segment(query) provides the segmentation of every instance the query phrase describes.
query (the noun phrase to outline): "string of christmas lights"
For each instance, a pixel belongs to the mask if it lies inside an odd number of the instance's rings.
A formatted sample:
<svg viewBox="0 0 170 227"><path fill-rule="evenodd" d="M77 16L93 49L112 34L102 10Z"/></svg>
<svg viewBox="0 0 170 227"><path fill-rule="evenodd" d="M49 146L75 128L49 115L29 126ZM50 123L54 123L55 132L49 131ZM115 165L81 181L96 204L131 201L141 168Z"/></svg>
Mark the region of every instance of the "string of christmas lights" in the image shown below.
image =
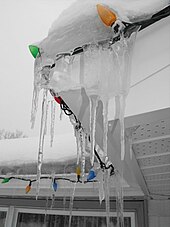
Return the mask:
<svg viewBox="0 0 170 227"><path fill-rule="evenodd" d="M99 181L95 180L96 176L96 173L94 169L93 168L91 169L90 170L87 176L87 180L86 181L82 181L81 178L81 170L80 166L77 166L76 169L77 180L73 180L65 177L58 177L46 176L42 176L41 175L40 180L44 179L48 179L52 180L52 182L53 190L56 192L58 188L58 183L56 182L61 180L63 181L67 181L73 183L82 183L86 184L87 183L97 182ZM33 183L37 181L37 179L33 179L21 177L11 176L9 177L0 177L1 180L2 178L2 182L0 183L4 184L9 182L13 179L14 180L18 180L22 181L29 182L25 189L25 193L27 194L31 191L32 185ZM100 167L102 170L102 171L110 169L110 175L112 175L115 173L113 165L111 163L108 167L104 162L101 161L100 157L95 149L95 154L98 159L99 163L100 163Z"/></svg>
<svg viewBox="0 0 170 227"><path fill-rule="evenodd" d="M76 168L77 180L72 180L68 178L64 177L59 177L45 176L41 176L40 179L49 179L53 181L53 187L54 191L57 191L58 187L58 185L57 181L63 180L61 181L67 181L73 183L83 183L80 178L81 178L81 171L79 166ZM26 194L28 194L30 191L32 187L32 184L37 181L37 179L33 179L21 177L9 176L11 177L0 177L1 180L2 178L2 184L9 183L12 179L17 180L29 182L25 189ZM97 182L98 181L93 179L97 176L96 175L94 172L93 174L91 169L87 177L87 180L83 182L86 184L87 183Z"/></svg>

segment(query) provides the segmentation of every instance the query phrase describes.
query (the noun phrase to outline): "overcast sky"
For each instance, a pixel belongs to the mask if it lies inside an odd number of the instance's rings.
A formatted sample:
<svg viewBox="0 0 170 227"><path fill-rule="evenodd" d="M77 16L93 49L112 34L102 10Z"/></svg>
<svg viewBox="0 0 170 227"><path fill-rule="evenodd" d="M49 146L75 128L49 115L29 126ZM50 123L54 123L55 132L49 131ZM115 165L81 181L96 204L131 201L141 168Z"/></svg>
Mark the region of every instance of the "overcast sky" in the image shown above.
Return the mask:
<svg viewBox="0 0 170 227"><path fill-rule="evenodd" d="M30 119L31 105L33 86L33 74L34 60L28 49L28 45L41 40L47 36L48 30L52 23L64 9L68 7L74 0L0 0L0 67L0 129L5 129L15 131L16 129L24 131L28 135L37 135L38 129L39 115L37 119L35 130L30 130ZM67 124L67 121L57 122L58 126L56 129L64 132L70 130L70 124ZM59 112L57 118L59 119Z"/></svg>
<svg viewBox="0 0 170 227"><path fill-rule="evenodd" d="M68 7L75 0L0 0L0 75L0 129L4 129L13 131L17 129L24 131L24 133L30 136L38 135L40 117L38 114L35 130L30 130L30 118L33 84L33 68L34 60L28 49L28 45L41 40L47 36L48 30L52 23L58 16L63 9ZM64 121L56 123L56 132L58 133L71 132L71 126L67 118L65 117ZM161 65L156 64L158 67L148 71L147 73L151 73L169 63L168 55ZM157 90L164 89L162 86L160 89L160 80L155 82ZM141 79L141 69L139 74L136 81ZM136 91L140 89L143 91L143 87L139 86ZM134 87L131 96L135 94L135 90ZM59 119L59 108L58 110L57 119ZM164 106L167 107L168 99ZM138 48L142 48L139 43ZM145 112L145 108L143 106L143 112ZM154 100L155 95L153 92L153 98ZM131 105L128 109L132 109ZM154 87L151 91L152 93L153 91Z"/></svg>

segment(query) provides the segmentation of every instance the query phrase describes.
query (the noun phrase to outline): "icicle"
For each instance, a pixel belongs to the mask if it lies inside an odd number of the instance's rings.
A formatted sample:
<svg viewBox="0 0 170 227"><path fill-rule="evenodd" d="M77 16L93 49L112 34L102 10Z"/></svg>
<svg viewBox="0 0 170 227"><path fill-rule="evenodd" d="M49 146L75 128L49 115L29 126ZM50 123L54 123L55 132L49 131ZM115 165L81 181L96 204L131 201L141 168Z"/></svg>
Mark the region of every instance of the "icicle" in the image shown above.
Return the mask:
<svg viewBox="0 0 170 227"><path fill-rule="evenodd" d="M55 109L56 106L54 102L55 101L51 101L51 126L50 131L51 139L50 144L52 148L54 136L54 130L55 126L54 128L55 120L55 113L56 107Z"/></svg>
<svg viewBox="0 0 170 227"><path fill-rule="evenodd" d="M93 167L94 159L94 155L95 141L95 137L96 121L96 111L98 103L98 96L94 95L92 95L88 98L90 98L90 133L91 137L90 135L91 144L90 159L91 164Z"/></svg>
<svg viewBox="0 0 170 227"><path fill-rule="evenodd" d="M103 146L104 156L107 157L107 141L108 125L108 101L107 99L103 99Z"/></svg>
<svg viewBox="0 0 170 227"><path fill-rule="evenodd" d="M47 217L47 213L49 200L48 196L47 195L46 200L45 210L44 221L44 225L46 226Z"/></svg>
<svg viewBox="0 0 170 227"><path fill-rule="evenodd" d="M63 115L63 111L60 107L60 117L59 118L61 122Z"/></svg>
<svg viewBox="0 0 170 227"><path fill-rule="evenodd" d="M31 117L31 128L33 129L35 124L35 120L38 106L39 90L40 92L39 88L34 85L33 95L32 102Z"/></svg>
<svg viewBox="0 0 170 227"><path fill-rule="evenodd" d="M119 98L120 112L119 116L120 124L120 132L121 148L121 160L124 160L125 152L125 134L124 123L124 119L125 103L125 99L124 95L120 95Z"/></svg>
<svg viewBox="0 0 170 227"><path fill-rule="evenodd" d="M45 123L45 127L44 132L45 130L45 136L47 133L47 123L48 111L49 105L49 101L47 102L46 111L46 116Z"/></svg>
<svg viewBox="0 0 170 227"><path fill-rule="evenodd" d="M104 174L104 182L105 196L106 212L106 221L107 227L110 227L110 192L109 188L110 180L110 171L106 170L106 172Z"/></svg>
<svg viewBox="0 0 170 227"><path fill-rule="evenodd" d="M115 96L115 115L114 119L119 119L120 113L120 105L119 96Z"/></svg>
<svg viewBox="0 0 170 227"><path fill-rule="evenodd" d="M82 84L83 86L84 82L84 54L83 52L80 56L80 77L79 75L80 79L80 84Z"/></svg>
<svg viewBox="0 0 170 227"><path fill-rule="evenodd" d="M80 158L80 149L81 151L80 144L80 140L79 136L80 136L78 131L76 130L75 129L75 133L77 148L77 166L79 164Z"/></svg>
<svg viewBox="0 0 170 227"><path fill-rule="evenodd" d="M66 205L66 188L67 187L63 186L63 207L65 211ZM66 168L68 164L67 162L64 166L64 172L63 170L64 173L64 177L66 173Z"/></svg>
<svg viewBox="0 0 170 227"><path fill-rule="evenodd" d="M85 134L82 128L79 130L80 143L81 153L81 169L82 177L82 181L84 184L85 170Z"/></svg>
<svg viewBox="0 0 170 227"><path fill-rule="evenodd" d="M132 161L132 156L133 152L132 147L132 138L130 136L128 143L129 141L130 151L130 158Z"/></svg>
<svg viewBox="0 0 170 227"><path fill-rule="evenodd" d="M55 198L55 194L53 193L51 197L51 210L54 206Z"/></svg>
<svg viewBox="0 0 170 227"><path fill-rule="evenodd" d="M89 134L86 133L85 136L85 149L87 153L90 153L91 147L90 138Z"/></svg>
<svg viewBox="0 0 170 227"><path fill-rule="evenodd" d="M69 219L69 227L71 227L72 214L73 206L74 199L76 186L77 183L74 183L74 186L72 195L70 199L70 203L69 212L70 210Z"/></svg>
<svg viewBox="0 0 170 227"><path fill-rule="evenodd" d="M124 120L125 104L125 97L122 95L120 98L120 108L121 106L120 111L120 119L121 135L121 160L124 160L125 152L125 135Z"/></svg>
<svg viewBox="0 0 170 227"><path fill-rule="evenodd" d="M97 180L99 185L98 187L99 191L99 197L100 205L105 198L104 185L104 172L100 169L96 177Z"/></svg>
<svg viewBox="0 0 170 227"><path fill-rule="evenodd" d="M117 227L124 227L124 223L123 208L123 179L118 172L114 173L116 174L111 177L114 178L114 184L116 192L116 204L117 220Z"/></svg>
<svg viewBox="0 0 170 227"><path fill-rule="evenodd" d="M38 158L37 175L37 184L36 195L36 199L38 198L39 192L40 179L41 175L41 170L43 158L43 153L44 141L45 133L46 119L48 103L47 98L48 90L44 89L43 95L42 110L41 123L40 134L39 143Z"/></svg>
<svg viewBox="0 0 170 227"><path fill-rule="evenodd" d="M80 131L78 130L82 130L80 128L80 122L77 122L74 116L75 115L70 115L69 117L70 121L73 126L74 130L74 135L76 138L77 152L77 165L79 164L80 158L80 152L81 148L80 143Z"/></svg>

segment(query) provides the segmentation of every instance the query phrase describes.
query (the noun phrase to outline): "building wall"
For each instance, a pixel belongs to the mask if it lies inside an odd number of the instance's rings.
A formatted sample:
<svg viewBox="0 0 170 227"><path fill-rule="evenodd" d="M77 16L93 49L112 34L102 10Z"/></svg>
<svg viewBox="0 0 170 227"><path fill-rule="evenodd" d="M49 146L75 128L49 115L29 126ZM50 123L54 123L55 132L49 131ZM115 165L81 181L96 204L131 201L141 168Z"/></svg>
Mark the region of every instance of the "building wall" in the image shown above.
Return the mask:
<svg viewBox="0 0 170 227"><path fill-rule="evenodd" d="M23 209L28 209L35 213L35 209L39 209L39 213L40 213L44 214L45 210L49 209L49 210L55 214L55 210L65 212L70 210L70 198L68 197L65 198L65 202L63 204L63 197L56 197L54 202L53 200L53 208L51 208L52 201L51 196L48 200L48 204L47 203L46 197L42 197L37 200L33 197L28 198L20 197L1 197L0 195L0 208L3 207L8 208L9 210L8 214L7 223L10 222L10 224L7 224L7 227L14 227L16 226L17 214L17 210L18 208L21 212ZM147 210L147 205L145 200L143 199L139 199L135 198L132 200L128 199L124 201L124 212L130 212L134 213L134 219L135 224L134 224L130 227L148 227L147 214L146 216ZM73 212L75 211L79 211L86 212L86 211L98 213L101 217L101 212L105 212L106 209L104 200L100 206L99 199L95 197L88 198L76 197L74 199L73 208ZM116 212L116 202L115 200L111 198L110 203L110 211L112 212ZM47 206L48 205L48 209Z"/></svg>
<svg viewBox="0 0 170 227"><path fill-rule="evenodd" d="M149 220L149 227L169 227L170 225L170 201L168 200L150 200L148 204Z"/></svg>

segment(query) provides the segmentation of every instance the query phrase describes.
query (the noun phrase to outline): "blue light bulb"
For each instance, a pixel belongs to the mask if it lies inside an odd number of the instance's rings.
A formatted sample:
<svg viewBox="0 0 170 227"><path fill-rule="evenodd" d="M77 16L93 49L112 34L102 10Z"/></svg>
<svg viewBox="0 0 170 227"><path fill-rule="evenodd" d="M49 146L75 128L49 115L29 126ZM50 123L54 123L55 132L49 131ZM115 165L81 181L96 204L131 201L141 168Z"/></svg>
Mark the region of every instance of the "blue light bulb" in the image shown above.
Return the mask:
<svg viewBox="0 0 170 227"><path fill-rule="evenodd" d="M89 173L87 177L87 181L89 181L95 178L96 176L96 174L94 170L92 168L89 172Z"/></svg>
<svg viewBox="0 0 170 227"><path fill-rule="evenodd" d="M58 186L58 185L54 180L53 184L53 188L56 193Z"/></svg>

